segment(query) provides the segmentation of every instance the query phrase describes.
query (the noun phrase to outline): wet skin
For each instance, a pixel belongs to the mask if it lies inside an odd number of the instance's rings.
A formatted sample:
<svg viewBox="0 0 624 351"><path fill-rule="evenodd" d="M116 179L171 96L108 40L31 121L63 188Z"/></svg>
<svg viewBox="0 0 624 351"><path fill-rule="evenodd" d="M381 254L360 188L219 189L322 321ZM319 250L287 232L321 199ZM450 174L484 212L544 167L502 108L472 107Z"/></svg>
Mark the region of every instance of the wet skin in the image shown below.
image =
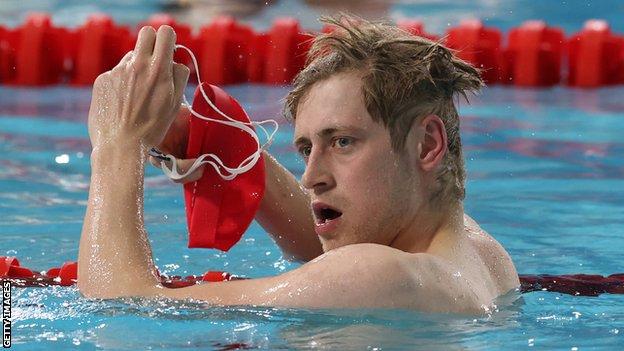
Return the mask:
<svg viewBox="0 0 624 351"><path fill-rule="evenodd" d="M111 298L125 296L192 298L222 305L262 305L316 308L342 308L377 307L408 308L426 311L474 313L484 312L496 297L518 286L517 274L506 251L465 214L459 202L442 211L433 208L427 199L435 184L434 174L447 150L443 122L436 115L426 116L412 126L404 153L391 151L388 131L368 116L362 99L358 72L337 74L315 85L300 105L295 123L295 142L306 162L306 170L300 183L273 159L267 158L267 191L257 218L287 254L305 261L316 257L298 268L282 275L242 281L203 284L179 289L167 289L159 284L143 219L143 183L147 150L156 146L163 151L184 150L172 144L182 142L188 116L180 108L181 93L188 77L188 70L172 62L175 36L170 27L162 26L157 33L149 27L141 31L134 52L125 57L116 68L100 77L95 82L89 120L89 134L93 145L91 189L80 244L78 289L87 297ZM320 207L331 206L340 216L329 226ZM198 179L202 169L185 180Z"/></svg>

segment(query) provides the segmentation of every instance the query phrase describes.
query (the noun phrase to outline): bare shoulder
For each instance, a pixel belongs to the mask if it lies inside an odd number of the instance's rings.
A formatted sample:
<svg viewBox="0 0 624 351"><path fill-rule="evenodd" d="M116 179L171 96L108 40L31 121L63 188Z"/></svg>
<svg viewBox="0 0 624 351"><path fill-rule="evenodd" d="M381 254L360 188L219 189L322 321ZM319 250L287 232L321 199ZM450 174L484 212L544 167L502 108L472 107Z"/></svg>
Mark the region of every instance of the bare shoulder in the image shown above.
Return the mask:
<svg viewBox="0 0 624 351"><path fill-rule="evenodd" d="M510 256L503 246L488 233L479 226L479 224L467 215L464 216L465 228L468 238L478 253L481 259L488 270L492 279L498 290L499 295L519 286L518 275L512 260Z"/></svg>
<svg viewBox="0 0 624 351"><path fill-rule="evenodd" d="M330 251L296 269L277 276L246 280L206 284L177 289L165 289L157 286L150 294L175 298L192 298L222 305L262 305L286 307L321 308L396 308L435 312L476 313L480 311L482 302L481 295L471 287L469 279L454 276L454 265L449 261L430 254L416 254L404 252L387 246L367 243L350 245Z"/></svg>
<svg viewBox="0 0 624 351"><path fill-rule="evenodd" d="M345 246L331 251L301 267L298 271L296 279L330 283L335 286L342 286L343 296L350 301L361 306L375 307L408 308L422 311L439 312L472 313L482 311L482 300L466 279L459 279L455 275L456 271L451 263L439 257L425 253L409 253L382 245L366 243Z"/></svg>

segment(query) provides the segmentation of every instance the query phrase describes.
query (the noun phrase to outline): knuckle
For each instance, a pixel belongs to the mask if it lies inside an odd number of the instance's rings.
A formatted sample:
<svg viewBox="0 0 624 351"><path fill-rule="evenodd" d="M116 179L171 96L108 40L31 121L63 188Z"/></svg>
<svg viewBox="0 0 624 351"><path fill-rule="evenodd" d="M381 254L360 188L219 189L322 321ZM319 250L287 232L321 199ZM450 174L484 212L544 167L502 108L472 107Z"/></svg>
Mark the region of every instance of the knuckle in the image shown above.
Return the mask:
<svg viewBox="0 0 624 351"><path fill-rule="evenodd" d="M178 64L179 66L178 65L178 70L184 74L189 74L190 72L189 66L188 68L187 66L182 64Z"/></svg>
<svg viewBox="0 0 624 351"><path fill-rule="evenodd" d="M140 71L147 69L149 67L149 63L147 59L145 57L137 56L139 57L135 57L132 63L132 67L133 66L135 70Z"/></svg>
<svg viewBox="0 0 624 351"><path fill-rule="evenodd" d="M105 81L109 79L111 72L109 71L99 74L95 80L94 84L101 84Z"/></svg>
<svg viewBox="0 0 624 351"><path fill-rule="evenodd" d="M172 75L171 71L166 69L167 68L162 68L152 73L155 75L155 80L161 82L168 82L172 80Z"/></svg>

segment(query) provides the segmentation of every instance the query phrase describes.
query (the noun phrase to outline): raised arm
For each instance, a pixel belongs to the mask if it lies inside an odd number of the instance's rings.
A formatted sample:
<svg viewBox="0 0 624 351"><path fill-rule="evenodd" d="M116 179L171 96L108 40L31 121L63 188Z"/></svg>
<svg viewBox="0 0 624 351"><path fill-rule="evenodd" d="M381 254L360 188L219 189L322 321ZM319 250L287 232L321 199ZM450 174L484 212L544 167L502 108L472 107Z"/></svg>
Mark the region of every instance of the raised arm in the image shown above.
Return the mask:
<svg viewBox="0 0 624 351"><path fill-rule="evenodd" d="M323 253L320 241L314 230L314 222L310 206L310 200L307 194L300 184L290 172L276 161L272 156L265 152L264 156L266 171L266 191L255 218L273 238L288 258L303 261L308 261L315 258Z"/></svg>
<svg viewBox="0 0 624 351"><path fill-rule="evenodd" d="M170 27L162 26L157 35L153 28L148 27L141 29L134 52L125 56L114 69L99 76L93 87L92 103L89 113L89 134L93 148L91 160L92 174L87 208L80 241L79 257L78 286L81 293L89 297L111 297L144 295L146 290L159 284L143 219L143 196L144 170L147 150L162 141L179 108L183 90L188 79L188 68L172 62L175 34Z"/></svg>

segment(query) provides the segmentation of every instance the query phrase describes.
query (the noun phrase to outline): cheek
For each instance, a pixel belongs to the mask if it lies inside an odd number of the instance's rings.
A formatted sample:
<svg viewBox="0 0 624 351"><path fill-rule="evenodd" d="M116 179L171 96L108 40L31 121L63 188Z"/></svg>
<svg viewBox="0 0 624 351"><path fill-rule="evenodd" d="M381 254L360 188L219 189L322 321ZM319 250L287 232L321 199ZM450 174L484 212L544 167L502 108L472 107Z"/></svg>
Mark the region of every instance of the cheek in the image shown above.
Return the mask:
<svg viewBox="0 0 624 351"><path fill-rule="evenodd" d="M353 205L360 206L374 201L380 196L388 195L389 186L392 180L387 171L387 166L383 162L371 162L355 165L349 167L348 176L343 179L344 184L344 188L351 199Z"/></svg>
<svg viewBox="0 0 624 351"><path fill-rule="evenodd" d="M375 162L370 162L364 163L350 169L350 175L348 179L344 179L345 189L350 199L351 205L361 210L358 216L373 216L385 211L388 206L397 206L396 202L400 196L405 195L403 191L409 187L405 182L406 179L405 172L398 164L393 161L392 157L377 157Z"/></svg>

